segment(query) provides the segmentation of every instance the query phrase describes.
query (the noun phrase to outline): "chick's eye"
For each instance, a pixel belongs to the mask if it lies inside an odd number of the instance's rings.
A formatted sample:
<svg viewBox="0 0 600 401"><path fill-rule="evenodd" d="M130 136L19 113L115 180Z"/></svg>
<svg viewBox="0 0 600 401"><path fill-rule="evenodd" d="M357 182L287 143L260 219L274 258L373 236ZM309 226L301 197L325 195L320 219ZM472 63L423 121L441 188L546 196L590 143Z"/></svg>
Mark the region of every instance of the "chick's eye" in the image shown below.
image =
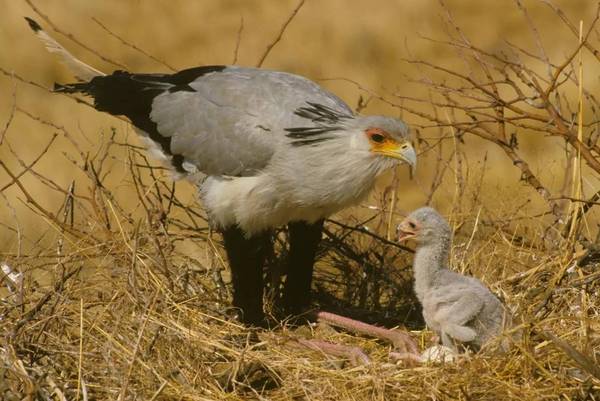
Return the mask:
<svg viewBox="0 0 600 401"><path fill-rule="evenodd" d="M409 222L408 224L411 229L415 229L416 228L416 224L412 222Z"/></svg>
<svg viewBox="0 0 600 401"><path fill-rule="evenodd" d="M379 134L372 134L371 136L371 140L374 142L378 143L382 143L384 141L385 137L383 135Z"/></svg>

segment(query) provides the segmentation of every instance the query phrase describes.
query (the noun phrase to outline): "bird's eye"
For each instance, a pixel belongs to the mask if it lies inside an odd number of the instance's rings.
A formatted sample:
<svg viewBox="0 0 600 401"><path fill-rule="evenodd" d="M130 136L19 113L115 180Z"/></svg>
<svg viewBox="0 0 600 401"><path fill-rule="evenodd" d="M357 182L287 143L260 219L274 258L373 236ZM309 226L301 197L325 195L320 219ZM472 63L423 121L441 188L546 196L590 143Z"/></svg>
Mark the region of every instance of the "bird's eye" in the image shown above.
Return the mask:
<svg viewBox="0 0 600 401"><path fill-rule="evenodd" d="M408 224L411 229L415 229L416 228L416 224L412 222L409 222Z"/></svg>
<svg viewBox="0 0 600 401"><path fill-rule="evenodd" d="M371 140L374 142L378 143L382 143L384 141L385 137L383 135L379 134L375 134L371 135Z"/></svg>

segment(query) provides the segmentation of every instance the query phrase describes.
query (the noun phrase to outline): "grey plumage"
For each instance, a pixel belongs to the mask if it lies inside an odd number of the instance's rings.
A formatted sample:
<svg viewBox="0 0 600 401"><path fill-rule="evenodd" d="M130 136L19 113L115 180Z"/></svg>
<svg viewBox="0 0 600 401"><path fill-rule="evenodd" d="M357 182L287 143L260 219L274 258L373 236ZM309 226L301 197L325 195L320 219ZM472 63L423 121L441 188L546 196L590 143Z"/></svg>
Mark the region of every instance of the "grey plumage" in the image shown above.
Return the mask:
<svg viewBox="0 0 600 401"><path fill-rule="evenodd" d="M94 97L96 109L129 117L145 138L154 155L170 162L179 177L201 177L200 195L213 223L217 227L239 226L249 235L293 221L315 222L362 200L373 186L376 176L404 160L414 165L416 155L409 142L407 126L401 120L380 116L358 116L340 99L308 79L289 73L232 66L206 66L181 71L175 74L136 74L118 71L110 75L95 77L90 82L56 86L59 92L83 92ZM380 129L393 144L391 152L375 152L367 130Z"/></svg>
<svg viewBox="0 0 600 401"><path fill-rule="evenodd" d="M94 97L94 106L99 110L128 117L141 135L153 156L170 164L176 178L187 178L199 183L201 197L214 225L221 228L236 225L250 235L293 221L315 222L362 200L369 192L377 175L403 161L415 165L416 155L410 143L408 127L398 119L381 116L358 116L339 98L308 79L290 73L232 66L207 66L191 68L172 74L141 74L119 71L107 75L80 61L44 32L36 22L28 18L27 22L49 51L56 53L85 82L55 86L56 91L70 93L81 92ZM379 129L389 143L374 143L368 129Z"/></svg>
<svg viewBox="0 0 600 401"><path fill-rule="evenodd" d="M272 246L269 230L288 223L290 235L289 269L282 296L285 309L295 314L307 305L315 256L325 218L362 200L372 188L377 175L403 161L412 165L416 164L416 155L410 143L408 128L402 121L391 117L357 115L339 98L310 80L290 73L223 65L193 67L172 74L117 71L107 75L83 63L47 35L35 21L28 19L29 25L49 50L55 52L84 82L55 85L55 92L82 93L94 98L94 108L107 113L126 116L137 129L153 155L169 164L176 178L186 178L198 185L201 199L213 226L221 231L232 272L233 304L240 309L245 323L261 325L265 322L262 308L263 266Z"/></svg>
<svg viewBox="0 0 600 401"><path fill-rule="evenodd" d="M506 309L496 296L479 280L473 277L465 276L447 269L452 235L450 227L444 218L432 208L424 207L412 212L398 227L400 241L413 238L418 242L413 266L415 277L415 290L417 297L422 305L424 318L428 326L440 336L443 344L455 350L460 343L478 349L503 330L509 322L509 315Z"/></svg>
<svg viewBox="0 0 600 401"><path fill-rule="evenodd" d="M225 227L236 224L248 233L254 233L294 221L314 222L360 201L369 192L377 175L396 164L398 160L387 157L373 158L363 131L373 125L386 128L399 141L407 141L408 129L400 120L383 117L356 117L347 105L337 97L307 79L288 73L237 67L227 67L222 71L204 75L189 84L193 91L175 92L166 91L155 98L150 116L162 135L171 137L171 152L183 156L185 168L191 173L200 172L208 176L201 189L202 200L216 226ZM331 110L327 119L318 113L322 110Z"/></svg>

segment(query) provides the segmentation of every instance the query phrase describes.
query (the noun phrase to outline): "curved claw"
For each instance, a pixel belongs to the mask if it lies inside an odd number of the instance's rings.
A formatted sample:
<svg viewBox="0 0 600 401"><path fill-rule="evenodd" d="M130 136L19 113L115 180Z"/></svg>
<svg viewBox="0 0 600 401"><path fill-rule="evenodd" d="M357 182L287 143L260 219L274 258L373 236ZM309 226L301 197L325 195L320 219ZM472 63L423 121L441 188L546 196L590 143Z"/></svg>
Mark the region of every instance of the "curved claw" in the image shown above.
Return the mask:
<svg viewBox="0 0 600 401"><path fill-rule="evenodd" d="M418 363L424 363L423 359L421 355L417 353L407 352L390 352L389 357L395 361L399 361L400 360L408 362L409 364Z"/></svg>

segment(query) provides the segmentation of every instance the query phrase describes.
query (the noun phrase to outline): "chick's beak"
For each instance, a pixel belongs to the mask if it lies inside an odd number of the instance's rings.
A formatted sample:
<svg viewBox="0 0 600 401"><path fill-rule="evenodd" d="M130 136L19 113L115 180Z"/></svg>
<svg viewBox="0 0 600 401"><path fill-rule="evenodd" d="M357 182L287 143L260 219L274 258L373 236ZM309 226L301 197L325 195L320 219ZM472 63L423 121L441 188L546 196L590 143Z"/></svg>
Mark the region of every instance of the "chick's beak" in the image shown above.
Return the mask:
<svg viewBox="0 0 600 401"><path fill-rule="evenodd" d="M403 242L415 237L416 235L416 230L410 227L408 221L404 220L397 227L397 241L399 242Z"/></svg>

